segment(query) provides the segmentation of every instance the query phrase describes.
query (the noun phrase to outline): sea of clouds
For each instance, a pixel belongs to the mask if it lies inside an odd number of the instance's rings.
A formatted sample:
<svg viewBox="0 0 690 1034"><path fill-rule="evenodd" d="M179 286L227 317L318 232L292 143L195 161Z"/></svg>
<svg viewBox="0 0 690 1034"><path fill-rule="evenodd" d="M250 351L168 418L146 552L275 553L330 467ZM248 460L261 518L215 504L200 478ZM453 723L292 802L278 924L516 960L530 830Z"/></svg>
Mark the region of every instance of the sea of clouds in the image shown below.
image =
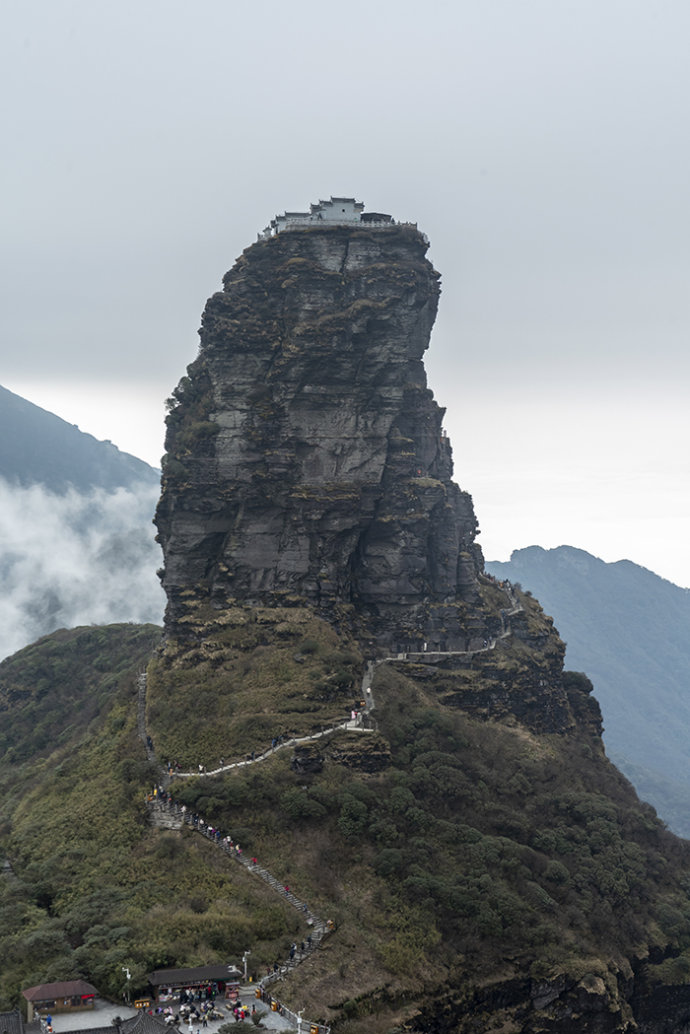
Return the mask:
<svg viewBox="0 0 690 1034"><path fill-rule="evenodd" d="M165 598L155 571L162 565L162 553L155 541L152 519L159 493L158 487L146 484L110 491L95 489L84 495L74 490L58 495L40 486L15 487L0 479L0 658L5 658L45 634L60 628L117 622L162 623Z"/></svg>

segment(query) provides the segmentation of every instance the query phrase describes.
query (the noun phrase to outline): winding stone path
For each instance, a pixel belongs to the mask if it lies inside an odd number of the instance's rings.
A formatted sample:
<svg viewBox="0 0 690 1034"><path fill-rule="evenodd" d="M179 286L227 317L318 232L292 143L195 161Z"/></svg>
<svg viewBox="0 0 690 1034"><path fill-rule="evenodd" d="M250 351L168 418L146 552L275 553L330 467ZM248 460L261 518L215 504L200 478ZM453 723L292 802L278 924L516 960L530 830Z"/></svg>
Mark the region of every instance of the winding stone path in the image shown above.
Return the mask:
<svg viewBox="0 0 690 1034"><path fill-rule="evenodd" d="M310 929L307 939L301 939L299 948L294 942L289 958L280 964L276 963L273 970L258 982L262 999L270 1002L272 996L266 993L265 989L275 982L281 980L295 968L307 959L320 945L323 939L334 930L334 923L323 919L287 886L280 883L270 871L242 854L217 835L216 831L197 816L196 822L191 814L174 800L158 796L148 801L153 824L160 828L179 829L186 824L194 831L203 836L225 853L228 857L244 867L250 874L259 878L300 913ZM295 1014L276 999L277 1007L283 1016L291 1017L294 1021L301 1020L301 1013ZM329 1034L330 1027L304 1021L304 1025L312 1029L318 1027L320 1034Z"/></svg>
<svg viewBox="0 0 690 1034"><path fill-rule="evenodd" d="M451 651L407 652L367 661L361 684L361 698L365 704L357 720L349 719L304 737L294 737L276 744L258 755L212 769L181 772L165 773L162 785L167 787L171 777L186 779L202 776L213 776L269 760L279 751L314 742L341 730L350 732L369 733L375 731L375 721L371 715L375 707L372 688L375 670L379 665L389 663L421 663L433 664L447 657L458 656L469 656L494 650L498 639L504 639L513 634L510 625L506 619L523 610L511 586L502 585L502 589L508 597L511 607L501 613L502 630L499 636L491 638L480 647ZM138 676L139 699L138 718L138 730L150 761L157 760L146 729L146 672ZM369 724L363 724L363 715Z"/></svg>
<svg viewBox="0 0 690 1034"><path fill-rule="evenodd" d="M208 839L253 875L262 880L301 914L311 930L304 951L293 946L290 958L276 967L257 984L263 1001L271 1001L271 995L265 991L268 986L283 977L308 957L334 928L333 924L318 916L309 906L275 878L272 873L228 844L203 820L198 817L196 822L188 811L165 793L170 781L170 773L161 771L163 796L149 797L148 804L153 823L159 827L179 830L185 824ZM523 610L510 585L502 587L511 602L511 609L501 613L502 630L499 636L491 638L482 647L460 651L405 653L367 661L361 684L361 696L365 706L357 719L342 722L305 737L295 737L271 747L260 755L206 772L175 772L174 778L189 778L200 775L211 776L268 760L281 750L316 741L340 730L365 733L374 732L372 714L375 707L372 688L375 671L380 664L396 662L433 663L447 656L472 655L494 649L498 638L505 638L512 633L507 618ZM137 728L149 761L157 762L154 748L146 727L146 699L147 677L145 671L137 676ZM330 1034L330 1028L303 1021L301 1012L296 1014L276 1000L279 1011L292 1019L300 1030L303 1026L318 1030L320 1034ZM364 714L371 724L366 726L361 723Z"/></svg>
<svg viewBox="0 0 690 1034"><path fill-rule="evenodd" d="M362 726L361 721L351 719L323 729L313 734L302 737L295 737L280 742L258 755L243 760L230 763L211 770L183 772L178 771L173 773L176 778L188 778L202 776L213 776L268 760L281 750L317 741L340 730L345 730L350 732L367 733L373 732L374 728Z"/></svg>
<svg viewBox="0 0 690 1034"><path fill-rule="evenodd" d="M185 824L213 843L229 857L245 867L248 872L262 880L302 915L310 930L306 940L300 940L300 947L294 944L288 959L278 965L257 984L262 1000L270 1005L275 1001L277 1011L296 1025L297 1029L308 1028L322 1034L330 1034L330 1027L304 1020L301 1013L295 1013L265 990L269 985L284 978L289 972L308 958L319 946L324 937L334 930L333 923L322 918L286 886L280 883L270 871L232 848L227 842L210 831L211 827L197 816L197 823L188 811L165 793L170 781L168 773L161 770L160 796L158 787L155 796L147 799L152 824L160 828L179 830ZM137 679L137 729L149 760L157 763L154 748L146 727L146 673L140 673ZM354 728L358 731L371 731L349 721L321 731L316 736L290 740L254 759L255 761L266 760L278 749L316 739L342 728ZM251 762L239 762L218 770L222 772ZM197 773L177 773L177 776L189 776Z"/></svg>

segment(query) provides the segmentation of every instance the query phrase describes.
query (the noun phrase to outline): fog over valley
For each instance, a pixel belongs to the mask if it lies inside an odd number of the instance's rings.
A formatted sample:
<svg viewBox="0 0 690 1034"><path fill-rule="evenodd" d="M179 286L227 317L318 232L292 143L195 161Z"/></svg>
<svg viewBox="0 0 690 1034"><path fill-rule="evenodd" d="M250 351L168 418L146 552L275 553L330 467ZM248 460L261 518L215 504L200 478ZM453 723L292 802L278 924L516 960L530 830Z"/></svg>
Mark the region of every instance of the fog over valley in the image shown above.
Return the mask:
<svg viewBox="0 0 690 1034"><path fill-rule="evenodd" d="M6 657L45 634L62 627L117 622L162 622L165 598L155 573L162 560L151 521L158 495L158 487L143 483L110 491L96 488L84 494L72 489L63 494L52 493L39 484L18 488L0 477L0 572L3 588L0 604L0 657Z"/></svg>

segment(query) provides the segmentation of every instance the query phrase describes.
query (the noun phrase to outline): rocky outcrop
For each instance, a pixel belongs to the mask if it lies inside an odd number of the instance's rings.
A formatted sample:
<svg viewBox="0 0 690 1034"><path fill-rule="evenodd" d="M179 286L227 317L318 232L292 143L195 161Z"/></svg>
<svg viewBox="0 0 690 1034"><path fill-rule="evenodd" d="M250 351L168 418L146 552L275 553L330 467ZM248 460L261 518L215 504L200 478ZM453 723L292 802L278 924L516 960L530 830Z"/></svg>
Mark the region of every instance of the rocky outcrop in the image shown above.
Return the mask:
<svg viewBox="0 0 690 1034"><path fill-rule="evenodd" d="M359 733L335 738L329 749L329 758L335 763L364 772L373 773L379 772L387 768L391 763L391 748L384 738L375 733Z"/></svg>
<svg viewBox="0 0 690 1034"><path fill-rule="evenodd" d="M488 1030L519 1031L528 1034L630 1034L686 1034L690 1029L690 986L686 983L649 986L646 980L635 974L626 958L610 959L606 967L596 963L580 978L560 974L540 980L516 977L471 990L464 998L453 989L440 994L409 1023L408 1029L426 1034L468 1034Z"/></svg>
<svg viewBox="0 0 690 1034"><path fill-rule="evenodd" d="M360 638L386 649L459 649L469 617L481 627L475 608L482 555L475 541L477 525L470 496L452 482L451 446L441 427L443 414L427 386L423 361L439 299L438 275L425 257L426 239L412 227L392 225L381 229L344 226L287 230L250 246L224 279L224 289L209 300L203 316L200 354L174 393L168 423L162 494L156 519L166 562L162 578L168 599L166 630L176 637L190 631L189 604L201 600L221 609L232 601L274 605L308 604L332 620L353 619Z"/></svg>
<svg viewBox="0 0 690 1034"><path fill-rule="evenodd" d="M606 973L608 983L600 976L590 972L581 980L569 978L562 974L552 979L536 980L518 977L477 989L466 999L459 999L453 995L441 996L410 1025L414 1030L431 1034L445 1034L451 1030L468 1034L488 1030L518 1031L528 1034L617 1034L636 1029L626 997L626 982L613 964L612 973Z"/></svg>

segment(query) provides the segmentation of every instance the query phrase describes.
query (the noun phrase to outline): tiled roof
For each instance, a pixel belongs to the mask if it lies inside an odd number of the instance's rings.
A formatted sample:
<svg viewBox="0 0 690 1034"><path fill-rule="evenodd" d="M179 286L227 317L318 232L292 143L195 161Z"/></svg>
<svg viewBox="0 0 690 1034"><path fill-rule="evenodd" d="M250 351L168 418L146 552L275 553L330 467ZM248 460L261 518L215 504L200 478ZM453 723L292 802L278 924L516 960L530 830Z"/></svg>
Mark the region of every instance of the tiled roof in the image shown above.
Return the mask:
<svg viewBox="0 0 690 1034"><path fill-rule="evenodd" d="M123 1022L121 1026L122 1031L126 1034L161 1034L161 1031L169 1029L168 1024L143 1010L139 1015L131 1018Z"/></svg>
<svg viewBox="0 0 690 1034"><path fill-rule="evenodd" d="M116 1034L115 1027L111 1024L107 1026L91 1027L83 1028L81 1027L74 1031L69 1031L61 1030L61 1034Z"/></svg>
<svg viewBox="0 0 690 1034"><path fill-rule="evenodd" d="M193 983L206 980L212 981L217 980L231 981L239 977L240 971L236 967L225 964L219 964L186 969L169 969L154 971L148 975L149 982L155 987L168 984Z"/></svg>
<svg viewBox="0 0 690 1034"><path fill-rule="evenodd" d="M95 988L84 980L73 980L39 985L22 991L23 997L28 1001L35 1002L79 995L93 995L97 993Z"/></svg>
<svg viewBox="0 0 690 1034"><path fill-rule="evenodd" d="M167 1024L146 1012L141 1012L137 1015L121 1021L117 1027L112 1023L107 1026L88 1028L80 1028L72 1032L62 1032L62 1034L117 1034L118 1030L123 1034L161 1034L169 1029Z"/></svg>
<svg viewBox="0 0 690 1034"><path fill-rule="evenodd" d="M0 1034L23 1034L23 1019L19 1010L15 1010L11 1012L4 1012L0 1013Z"/></svg>

